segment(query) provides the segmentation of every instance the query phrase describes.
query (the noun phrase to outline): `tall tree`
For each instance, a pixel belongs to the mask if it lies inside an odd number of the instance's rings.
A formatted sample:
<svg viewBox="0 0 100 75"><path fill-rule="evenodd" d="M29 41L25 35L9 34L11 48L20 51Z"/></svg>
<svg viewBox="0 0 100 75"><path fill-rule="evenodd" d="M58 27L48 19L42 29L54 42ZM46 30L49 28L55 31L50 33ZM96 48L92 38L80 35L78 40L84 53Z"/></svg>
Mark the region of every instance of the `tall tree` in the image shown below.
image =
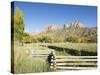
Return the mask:
<svg viewBox="0 0 100 75"><path fill-rule="evenodd" d="M14 34L15 36L14 37L21 42L22 40L23 35L24 31L24 19L22 11L17 7L15 8L14 19Z"/></svg>

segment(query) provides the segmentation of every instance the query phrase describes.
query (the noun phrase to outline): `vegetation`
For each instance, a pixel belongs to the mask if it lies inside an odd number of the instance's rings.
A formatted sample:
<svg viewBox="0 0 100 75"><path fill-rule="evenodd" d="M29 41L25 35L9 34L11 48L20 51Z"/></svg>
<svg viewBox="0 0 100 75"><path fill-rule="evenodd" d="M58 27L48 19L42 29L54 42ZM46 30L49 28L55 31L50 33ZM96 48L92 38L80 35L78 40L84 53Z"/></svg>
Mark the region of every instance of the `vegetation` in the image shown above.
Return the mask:
<svg viewBox="0 0 100 75"><path fill-rule="evenodd" d="M49 65L47 61L47 57L35 57L35 58L26 54L26 52L25 47L17 45L18 44L15 44L14 49L14 73L24 73L28 72L26 73L33 72L45 72L49 71Z"/></svg>
<svg viewBox="0 0 100 75"><path fill-rule="evenodd" d="M22 11L17 7L16 8L14 11L16 12L12 15L12 19L15 19L13 20L12 21L12 30L14 30L14 33L11 34L14 34L14 40L16 40L20 42L22 42L22 39L24 31L24 19Z"/></svg>
<svg viewBox="0 0 100 75"><path fill-rule="evenodd" d="M25 43L32 43L32 37L27 33L23 33L22 42Z"/></svg>
<svg viewBox="0 0 100 75"><path fill-rule="evenodd" d="M40 34L37 38L38 41L44 43L52 43L53 42L53 38L51 37L49 36L51 35L43 34L41 36Z"/></svg>
<svg viewBox="0 0 100 75"><path fill-rule="evenodd" d="M72 54L77 55L78 51L80 53L81 52L85 52L88 56L90 52L90 56L93 52L93 56L96 52L97 54L97 44L95 43L58 43L60 44L56 43L51 43L53 44L49 43L44 43L41 45L45 45L50 48L55 49L55 50L58 56L59 55L71 55L67 53L70 52L71 53L72 51Z"/></svg>
<svg viewBox="0 0 100 75"><path fill-rule="evenodd" d="M97 48L97 44L95 43L58 43L60 44L55 43L53 44L48 44L50 45L57 46L70 49L79 50L89 51L96 52Z"/></svg>
<svg viewBox="0 0 100 75"><path fill-rule="evenodd" d="M86 37L82 36L77 36L75 35L71 36L67 36L65 39L61 37L54 37L47 34L44 34L34 37L27 35L29 36L24 36L23 38L25 39L23 39L25 43L30 42L28 43L33 43L31 42L36 43L40 43L38 42L45 43L61 43L65 42L66 44L66 42L79 43L93 43L97 42L96 38L95 38L91 36Z"/></svg>
<svg viewBox="0 0 100 75"><path fill-rule="evenodd" d="M94 39L93 37L89 36L88 37L82 36L78 36L72 35L74 36L70 36L66 38L65 37L65 42L69 42L78 43L89 43L96 42L96 38Z"/></svg>

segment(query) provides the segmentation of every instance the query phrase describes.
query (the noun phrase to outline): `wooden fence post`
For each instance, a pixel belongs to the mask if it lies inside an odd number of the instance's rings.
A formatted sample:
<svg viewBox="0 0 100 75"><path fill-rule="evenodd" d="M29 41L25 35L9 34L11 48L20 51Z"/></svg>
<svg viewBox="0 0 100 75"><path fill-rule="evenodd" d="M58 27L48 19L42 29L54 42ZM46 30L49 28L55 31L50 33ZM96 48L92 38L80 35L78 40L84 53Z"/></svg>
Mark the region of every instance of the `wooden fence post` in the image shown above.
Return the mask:
<svg viewBox="0 0 100 75"><path fill-rule="evenodd" d="M53 70L56 71L56 56L54 51L52 51L52 55L53 59L52 57L53 61Z"/></svg>

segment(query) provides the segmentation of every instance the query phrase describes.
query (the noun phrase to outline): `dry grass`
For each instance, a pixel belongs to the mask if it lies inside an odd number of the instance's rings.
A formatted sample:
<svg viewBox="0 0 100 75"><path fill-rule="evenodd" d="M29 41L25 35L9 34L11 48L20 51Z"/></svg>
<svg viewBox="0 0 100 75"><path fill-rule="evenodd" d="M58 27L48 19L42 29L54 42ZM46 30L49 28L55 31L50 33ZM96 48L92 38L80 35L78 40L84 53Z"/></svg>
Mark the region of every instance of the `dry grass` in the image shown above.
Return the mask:
<svg viewBox="0 0 100 75"><path fill-rule="evenodd" d="M49 66L47 61L47 57L34 57L27 55L26 54L24 49L23 46L20 46L15 44L14 49L14 73L24 73L37 72L45 72L49 71Z"/></svg>

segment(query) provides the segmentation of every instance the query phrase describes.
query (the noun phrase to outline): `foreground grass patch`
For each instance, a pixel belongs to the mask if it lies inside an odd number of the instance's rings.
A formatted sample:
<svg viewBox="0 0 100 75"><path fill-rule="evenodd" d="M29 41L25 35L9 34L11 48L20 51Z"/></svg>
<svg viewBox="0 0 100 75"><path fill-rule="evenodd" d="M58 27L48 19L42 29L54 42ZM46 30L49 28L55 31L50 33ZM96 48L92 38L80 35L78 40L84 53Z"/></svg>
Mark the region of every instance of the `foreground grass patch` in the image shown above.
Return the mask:
<svg viewBox="0 0 100 75"><path fill-rule="evenodd" d="M49 65L47 61L47 57L34 57L27 55L26 54L24 49L23 46L21 46L15 45L14 48L14 73L24 73L37 72L45 72L49 71Z"/></svg>

